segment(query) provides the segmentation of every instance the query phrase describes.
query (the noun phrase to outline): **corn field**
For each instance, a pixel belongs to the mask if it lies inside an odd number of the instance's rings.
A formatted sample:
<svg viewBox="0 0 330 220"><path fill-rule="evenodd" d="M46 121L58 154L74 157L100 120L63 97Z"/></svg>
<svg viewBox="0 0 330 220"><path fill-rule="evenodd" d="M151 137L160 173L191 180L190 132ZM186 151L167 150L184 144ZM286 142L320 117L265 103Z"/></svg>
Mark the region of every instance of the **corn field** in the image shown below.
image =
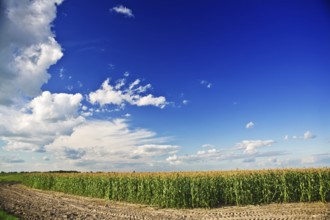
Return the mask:
<svg viewBox="0 0 330 220"><path fill-rule="evenodd" d="M28 186L39 189L58 191L66 193L84 196L109 199L116 201L121 201L159 206L159 207L184 208L195 208L200 207L209 208L227 205L243 205L277 203L300 202L313 202L315 201L330 202L330 168L323 168L321 169L293 169L271 170L247 171L184 172L174 173L78 173L74 174L44 173L39 173L27 174L24 179L23 183Z"/></svg>

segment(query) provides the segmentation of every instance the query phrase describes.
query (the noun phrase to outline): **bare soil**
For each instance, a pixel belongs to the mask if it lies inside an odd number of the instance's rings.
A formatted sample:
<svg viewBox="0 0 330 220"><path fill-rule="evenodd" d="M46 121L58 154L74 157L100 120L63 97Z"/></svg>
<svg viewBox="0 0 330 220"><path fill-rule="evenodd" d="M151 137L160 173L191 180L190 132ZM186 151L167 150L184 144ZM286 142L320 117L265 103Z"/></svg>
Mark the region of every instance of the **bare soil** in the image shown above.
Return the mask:
<svg viewBox="0 0 330 220"><path fill-rule="evenodd" d="M230 207L217 208L213 209L163 209L155 207L118 202L75 196L56 192L36 190L14 183L0 183L0 208L22 219L150 219L154 220L163 219L194 219L198 220L205 219L209 220L213 219L248 220L306 220L311 219L316 220L330 220L330 203L302 203L280 204L274 204L258 206Z"/></svg>

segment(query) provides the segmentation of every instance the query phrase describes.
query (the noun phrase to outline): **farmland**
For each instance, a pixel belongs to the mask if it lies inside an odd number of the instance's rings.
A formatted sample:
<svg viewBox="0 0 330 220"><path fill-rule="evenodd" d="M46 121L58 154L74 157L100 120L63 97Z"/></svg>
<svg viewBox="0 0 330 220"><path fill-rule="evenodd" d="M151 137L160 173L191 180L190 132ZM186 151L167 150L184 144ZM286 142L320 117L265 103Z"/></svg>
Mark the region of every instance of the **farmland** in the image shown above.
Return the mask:
<svg viewBox="0 0 330 220"><path fill-rule="evenodd" d="M33 189L17 184L5 184L0 186L0 208L22 219L32 220L39 219L96 219L119 219L145 219L156 220L171 219L180 220L185 219L202 220L209 220L213 219L224 220L299 220L327 220L330 216L330 204L318 202L314 203L292 203L280 204L237 206L231 206L209 209L164 209L153 206L134 204L122 202L114 202L109 200L92 198L70 195L58 192Z"/></svg>
<svg viewBox="0 0 330 220"><path fill-rule="evenodd" d="M160 173L98 173L94 174L88 173L76 174L29 174L24 177L23 183L28 186L37 189L57 191L70 194L133 203L143 204L156 206L164 208L213 208L222 206L237 205L254 205L275 203L310 202L330 202L330 169L325 168L323 169L299 169L246 171L202 172Z"/></svg>
<svg viewBox="0 0 330 220"><path fill-rule="evenodd" d="M330 193L330 168L321 169L291 169L248 171L250 170L234 171L147 173L42 173L6 174L0 174L0 208L23 219L177 219L253 219L257 217L261 219L327 219L330 215L329 207ZM17 184L18 181L24 184Z"/></svg>

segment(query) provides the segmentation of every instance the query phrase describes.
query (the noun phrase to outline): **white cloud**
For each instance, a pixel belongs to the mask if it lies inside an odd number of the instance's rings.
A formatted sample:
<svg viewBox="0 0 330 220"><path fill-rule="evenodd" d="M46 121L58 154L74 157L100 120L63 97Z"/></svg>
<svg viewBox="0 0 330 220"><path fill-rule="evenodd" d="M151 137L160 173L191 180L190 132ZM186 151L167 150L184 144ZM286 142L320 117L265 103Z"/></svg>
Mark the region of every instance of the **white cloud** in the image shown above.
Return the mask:
<svg viewBox="0 0 330 220"><path fill-rule="evenodd" d="M52 94L46 91L42 93L42 95L35 98L22 109L16 109L4 107L0 107L0 132L1 140L5 142L4 148L7 150L43 151L45 145L50 143L58 136L71 133L73 128L84 121L84 118L78 114L82 97L80 94L70 95L72 94Z"/></svg>
<svg viewBox="0 0 330 220"><path fill-rule="evenodd" d="M318 165L328 166L328 165L330 162L330 153L324 153L320 154L316 154L301 158L300 160L301 164L307 165L305 164L314 165L315 167L316 163Z"/></svg>
<svg viewBox="0 0 330 220"><path fill-rule="evenodd" d="M149 144L145 144L147 145L138 146L136 150L133 152L133 156L137 156L135 155L142 156L159 156L169 154L174 154L178 152L179 146L167 145L161 145Z"/></svg>
<svg viewBox="0 0 330 220"><path fill-rule="evenodd" d="M131 90L141 82L140 79L136 79L133 83L130 84L129 89L130 90Z"/></svg>
<svg viewBox="0 0 330 220"><path fill-rule="evenodd" d="M171 156L170 156L165 160L168 162L173 165L177 165L182 164L182 161L175 155Z"/></svg>
<svg viewBox="0 0 330 220"><path fill-rule="evenodd" d="M2 2L3 6L0 10L2 22L0 29L1 36L0 41L0 104L5 105L16 101L22 97L33 97L40 93L40 87L47 82L50 77L46 70L61 58L63 54L60 45L57 43L51 30L51 24L56 16L56 4L63 2L59 0L37 0L33 1L25 0L18 1L4 0Z"/></svg>
<svg viewBox="0 0 330 220"><path fill-rule="evenodd" d="M129 77L130 73L126 71L124 74L124 77Z"/></svg>
<svg viewBox="0 0 330 220"><path fill-rule="evenodd" d="M64 68L60 68L59 73L60 80L61 78L63 81L64 77Z"/></svg>
<svg viewBox="0 0 330 220"><path fill-rule="evenodd" d="M121 88L126 84L126 79L121 79L117 80L115 87L115 89L119 90Z"/></svg>
<svg viewBox="0 0 330 220"><path fill-rule="evenodd" d="M199 151L198 150L197 155L202 155L206 153L206 151L202 150L203 151Z"/></svg>
<svg viewBox="0 0 330 220"><path fill-rule="evenodd" d="M206 152L211 153L216 153L218 151L215 149L210 149Z"/></svg>
<svg viewBox="0 0 330 220"><path fill-rule="evenodd" d="M41 121L45 120L49 120L53 121L62 120L78 116L77 112L80 106L82 99L82 95L78 93L73 95L64 93L52 94L46 90L42 95L37 97L32 100L29 106L31 110L33 115L36 119Z"/></svg>
<svg viewBox="0 0 330 220"><path fill-rule="evenodd" d="M151 94L149 94L149 95L141 97L140 97L134 102L133 103L138 106L145 106L150 105L158 107L163 108L166 106L166 101L165 97L161 96L159 97L155 97Z"/></svg>
<svg viewBox="0 0 330 220"><path fill-rule="evenodd" d="M197 151L197 155L204 155L208 154L208 155L212 154L221 153L214 148L210 148L212 149L205 150ZM213 145L209 145L211 146L205 146L208 148Z"/></svg>
<svg viewBox="0 0 330 220"><path fill-rule="evenodd" d="M182 104L186 105L190 102L188 100L184 100L183 99Z"/></svg>
<svg viewBox="0 0 330 220"><path fill-rule="evenodd" d="M202 148L214 148L214 145L210 144L204 144L203 143Z"/></svg>
<svg viewBox="0 0 330 220"><path fill-rule="evenodd" d="M250 154L256 153L257 152L257 148L260 148L268 146L271 146L276 142L272 140L244 140L241 142L236 144L237 149L243 149L245 153Z"/></svg>
<svg viewBox="0 0 330 220"><path fill-rule="evenodd" d="M74 88L72 85L69 85L65 87L67 90L71 92Z"/></svg>
<svg viewBox="0 0 330 220"><path fill-rule="evenodd" d="M209 82L205 80L201 80L200 83L202 85L206 86L206 88L210 89L212 87L212 83Z"/></svg>
<svg viewBox="0 0 330 220"><path fill-rule="evenodd" d="M162 96L155 97L151 94L143 95L147 90L151 88L150 84L143 86L137 86L140 84L140 80L138 79L131 83L128 88L123 88L126 84L125 79L117 81L117 84L114 86L110 85L110 79L105 80L101 87L101 88L89 94L89 100L91 104L100 104L101 106L108 105L116 105L122 107L124 107L126 103L133 105L140 106L147 106L149 105L158 107L163 108L167 105L166 98Z"/></svg>
<svg viewBox="0 0 330 220"><path fill-rule="evenodd" d="M134 17L134 16L131 9L128 8L122 5L117 5L119 6L116 6L111 9L110 10L110 11L114 11L119 14L122 14L128 17Z"/></svg>
<svg viewBox="0 0 330 220"><path fill-rule="evenodd" d="M311 131L307 130L303 135L304 136L298 136L296 135L292 136L292 139L296 140L300 140L304 139L302 140L307 140L316 138L316 134L315 136ZM283 138L286 140L290 139L289 138L289 136L287 135Z"/></svg>
<svg viewBox="0 0 330 220"><path fill-rule="evenodd" d="M212 164L216 163L219 164L223 163L228 165L228 161L230 161L230 164L238 164L242 162L246 163L247 162L251 163L256 162L258 158L272 158L287 155L287 152L279 151L271 151L259 152L254 148L258 148L266 146L270 146L274 141L249 141L250 143L243 141L243 146L239 146L239 149L245 149L249 148L249 153L245 152L237 152L238 145L234 148L223 150L218 150L214 148L207 150L201 150L194 154L190 154L180 156L176 154L168 157L166 160L169 164L182 164L182 166L186 165L190 166L194 164L202 163Z"/></svg>
<svg viewBox="0 0 330 220"><path fill-rule="evenodd" d="M206 161L210 162L211 160L215 161L220 159L219 156L219 152L212 152L210 153L206 151L198 151L197 154L188 155L180 156L175 155L171 156L169 156L166 160L169 164L173 165L186 164L193 164L197 162Z"/></svg>
<svg viewBox="0 0 330 220"><path fill-rule="evenodd" d="M124 95L122 91L118 90L117 90L109 84L110 79L106 79L108 80L104 81L101 87L101 88L94 92L91 92L89 95L89 101L93 104L99 104L102 106L106 104L122 105L125 101Z"/></svg>
<svg viewBox="0 0 330 220"><path fill-rule="evenodd" d="M310 157L305 157L301 159L301 163L304 164L312 164L316 162L316 160L315 156L308 156Z"/></svg>
<svg viewBox="0 0 330 220"><path fill-rule="evenodd" d="M68 161L75 162L78 166L82 164L87 164L92 162L98 164L116 164L127 163L125 164L133 163L148 164L154 162L153 160L160 157L173 154L177 152L180 146L170 145L166 144L167 138L159 137L154 132L143 129L138 129L132 130L124 119L117 119L110 121L105 121L89 120L74 128L73 134L58 136L53 143L48 144L45 148L48 152L53 152L59 159L63 159Z"/></svg>
<svg viewBox="0 0 330 220"><path fill-rule="evenodd" d="M251 120L250 122L246 124L246 128L249 129L254 127L255 125Z"/></svg>
<svg viewBox="0 0 330 220"><path fill-rule="evenodd" d="M307 131L304 133L304 138L305 140L312 139L316 137L317 136L311 133L313 132Z"/></svg>

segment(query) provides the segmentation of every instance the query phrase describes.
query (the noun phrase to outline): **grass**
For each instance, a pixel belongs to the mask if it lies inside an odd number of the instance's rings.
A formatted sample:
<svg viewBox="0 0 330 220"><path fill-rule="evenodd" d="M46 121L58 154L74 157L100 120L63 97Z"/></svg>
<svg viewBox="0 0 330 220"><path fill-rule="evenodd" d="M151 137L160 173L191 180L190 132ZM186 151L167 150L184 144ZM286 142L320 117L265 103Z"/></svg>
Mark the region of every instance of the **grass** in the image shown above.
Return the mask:
<svg viewBox="0 0 330 220"><path fill-rule="evenodd" d="M22 182L24 177L24 174L20 173L0 173L0 182Z"/></svg>
<svg viewBox="0 0 330 220"><path fill-rule="evenodd" d="M0 220L18 220L18 218L9 214L2 210L0 210Z"/></svg>

